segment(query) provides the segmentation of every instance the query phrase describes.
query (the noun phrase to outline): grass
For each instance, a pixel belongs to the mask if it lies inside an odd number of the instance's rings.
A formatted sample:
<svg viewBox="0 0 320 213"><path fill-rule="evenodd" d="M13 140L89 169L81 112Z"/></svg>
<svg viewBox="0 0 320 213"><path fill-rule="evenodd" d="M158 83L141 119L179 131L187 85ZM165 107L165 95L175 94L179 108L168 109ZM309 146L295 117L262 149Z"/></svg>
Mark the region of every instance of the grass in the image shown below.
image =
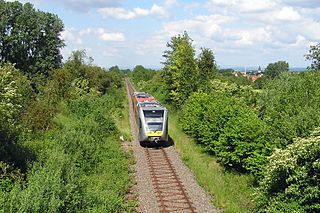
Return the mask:
<svg viewBox="0 0 320 213"><path fill-rule="evenodd" d="M251 186L251 178L246 175L241 175L237 173L229 172L225 171L223 167L220 166L215 157L207 154L200 145L197 144L182 131L178 124L178 117L177 113L169 113L169 134L173 139L176 147L186 165L188 166L195 176L198 182L213 198L213 204L217 207L225 212L235 213L242 212L251 212L254 207L250 196L253 194L253 189Z"/></svg>
<svg viewBox="0 0 320 213"><path fill-rule="evenodd" d="M129 107L129 102L126 93L126 91L125 86L122 90L121 97L118 98L124 99L123 100L122 105L117 112L113 115L114 119L116 125L118 130L120 131L120 135L124 137L122 138L126 141L132 141L133 139L131 132L130 122Z"/></svg>

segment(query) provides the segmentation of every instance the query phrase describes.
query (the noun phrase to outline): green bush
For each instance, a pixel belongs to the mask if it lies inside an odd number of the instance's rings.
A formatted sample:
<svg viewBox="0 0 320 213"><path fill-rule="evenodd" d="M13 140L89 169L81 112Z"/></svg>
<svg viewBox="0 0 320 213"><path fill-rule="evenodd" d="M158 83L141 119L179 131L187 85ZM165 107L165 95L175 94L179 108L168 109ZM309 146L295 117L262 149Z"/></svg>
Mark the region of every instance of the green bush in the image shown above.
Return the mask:
<svg viewBox="0 0 320 213"><path fill-rule="evenodd" d="M293 144L282 150L276 150L269 158L269 162L265 169L265 174L258 192L257 195L257 205L259 212L319 212L320 210L319 200L320 196L320 187L319 183L320 177L320 137L315 135L307 138L299 138L295 140ZM319 135L319 130L316 134Z"/></svg>
<svg viewBox="0 0 320 213"><path fill-rule="evenodd" d="M5 202L1 204L1 209L5 212L75 212L79 209L81 209L81 187L77 181L80 175L71 159L68 155L64 154L62 149L50 149L42 156L46 159L41 159L40 162L34 164L28 175L26 185L22 184L16 183L12 191L11 191L5 195Z"/></svg>
<svg viewBox="0 0 320 213"><path fill-rule="evenodd" d="M309 135L314 128L320 125L320 114L318 109L320 108L320 73L316 72L304 72L300 74L293 74L285 73L273 80L268 81L258 101L260 117L265 121L270 128L269 136L271 141L278 147L281 148L291 143L295 137L304 137Z"/></svg>
<svg viewBox="0 0 320 213"><path fill-rule="evenodd" d="M266 125L256 115L252 110L235 98L226 96L222 94L218 94L194 93L187 101L182 111L181 121L181 125L184 131L195 138L197 142L204 145L208 151L217 155L224 166L243 171L249 171L257 175L261 172L261 167L265 162L265 157L270 151L265 137L266 129Z"/></svg>
<svg viewBox="0 0 320 213"><path fill-rule="evenodd" d="M22 116L22 123L25 128L30 130L33 132L42 131L47 130L52 127L52 120L58 111L56 107L48 104L48 103L42 100L40 101L34 101L28 106L27 110Z"/></svg>
<svg viewBox="0 0 320 213"><path fill-rule="evenodd" d="M37 161L29 165L30 168L25 181L17 181L9 192L0 191L0 212L77 212L81 211L86 212L90 211L97 212L122 212L127 210L126 197L131 184L129 173L128 160L118 141L119 135L115 125L111 117L112 111L122 100L109 95L101 97L87 95L69 101L70 107L65 109L64 114L60 114L53 120L57 128L45 136L42 145L39 141L35 146L29 142L29 146L34 146L37 153Z"/></svg>

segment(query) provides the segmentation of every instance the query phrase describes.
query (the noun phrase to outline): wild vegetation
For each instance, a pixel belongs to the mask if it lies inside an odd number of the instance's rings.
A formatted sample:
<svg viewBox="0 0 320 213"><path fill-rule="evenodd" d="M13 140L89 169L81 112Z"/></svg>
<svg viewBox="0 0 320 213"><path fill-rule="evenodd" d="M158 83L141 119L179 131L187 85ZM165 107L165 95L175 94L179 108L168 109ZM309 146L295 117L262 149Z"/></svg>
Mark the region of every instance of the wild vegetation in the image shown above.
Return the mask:
<svg viewBox="0 0 320 213"><path fill-rule="evenodd" d="M165 60L163 70L157 71L150 81L141 78L133 77L137 85L145 90L149 91L178 112L181 128L206 150L207 154L215 156L226 171L252 176L254 180L251 187L257 188L254 211L265 212L287 212L287 208L294 211L303 212L313 212L320 211L315 199L320 196L320 189L317 183L319 172L316 168L320 153L316 146L312 148L312 153L293 157L293 153L300 153L307 152L312 145L302 145L303 141L311 141L315 143L318 139L309 135L320 125L319 120L320 113L318 104L320 96L318 83L320 74L317 70L306 71L301 73L289 73L288 62L280 61L268 65L262 81L255 83L249 83L237 77L231 77L231 73L227 71L221 72L217 71L212 50L205 53L211 56L206 60L200 60L204 53L195 59L195 50L188 34L174 36L167 45L168 49L164 54ZM317 46L312 46L310 52L305 58L312 60L312 67L315 68L317 63ZM312 173L312 178L307 176ZM301 188L306 187L306 192ZM135 77L135 71L131 74ZM163 86L158 82L164 82ZM307 165L312 168L306 169Z"/></svg>
<svg viewBox="0 0 320 213"><path fill-rule="evenodd" d="M130 156L123 152L118 141L122 122L113 119L122 117L124 91L121 73L117 65L107 70L93 65L93 59L86 56L85 50L74 51L67 62L62 63L61 47L65 45L60 35L64 27L62 22L56 15L35 10L31 4L0 0L0 189L0 212L96 212L111 211L120 212L131 211L135 203L125 199L131 183L129 166ZM139 65L129 74L139 88L149 91L170 108L174 115L174 120L187 135L194 139L195 144L179 131L170 132L187 138L189 145L179 142L183 157L205 188L216 197L215 204L229 212L255 211L260 212L318 212L320 208L319 162L320 88L319 58L320 44L312 46L305 57L311 61L310 70L302 73L289 73L289 63L282 61L270 63L266 69L264 77L254 83L243 77L236 77L228 70L218 70L213 51L202 47L197 57L190 36L186 33L171 38L164 53L163 69L157 72ZM213 183L213 176L216 182L231 190L223 190ZM248 194L256 189L254 203ZM232 196L236 190L241 191L239 197ZM125 137L130 137L128 132Z"/></svg>
<svg viewBox="0 0 320 213"><path fill-rule="evenodd" d="M53 14L36 11L30 3L8 2L0 0L0 25L1 31L0 62L0 212L118 212L131 211L135 203L126 199L131 183L129 164L130 156L123 151L119 142L121 124L114 122L115 117L121 117L124 110L123 101L125 94L121 73L115 69L109 71L93 65L91 58L86 56L86 52L82 50L73 52L68 61L62 64L60 49L64 45L59 35L63 29L63 24L58 17Z"/></svg>

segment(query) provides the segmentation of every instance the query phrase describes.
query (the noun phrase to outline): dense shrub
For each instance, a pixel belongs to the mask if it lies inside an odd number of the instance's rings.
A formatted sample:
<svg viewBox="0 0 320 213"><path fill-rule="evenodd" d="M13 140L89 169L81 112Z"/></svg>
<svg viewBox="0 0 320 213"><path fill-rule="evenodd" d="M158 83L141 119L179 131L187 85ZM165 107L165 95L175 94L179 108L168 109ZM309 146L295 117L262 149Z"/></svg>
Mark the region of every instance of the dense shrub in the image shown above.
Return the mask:
<svg viewBox="0 0 320 213"><path fill-rule="evenodd" d="M70 101L70 106L65 109L64 114L60 114L53 120L56 125L56 129L46 136L42 144L38 143L34 148L37 152L37 161L30 165L30 169L27 175L26 181L16 182L12 190L8 192L0 191L0 212L77 212L81 211L106 212L121 212L127 209L126 196L130 183L128 160L121 148L118 142L119 135L115 125L111 116L113 109L119 104L120 100L109 95L98 97L87 95Z"/></svg>
<svg viewBox="0 0 320 213"><path fill-rule="evenodd" d="M136 83L140 81L147 81L151 80L156 73L154 70L145 68L141 65L137 65L130 74L132 78Z"/></svg>
<svg viewBox="0 0 320 213"><path fill-rule="evenodd" d="M13 165L17 160L17 156L22 155L22 153L17 153L16 150L22 151L17 143L17 139L19 135L19 131L21 130L20 119L21 121L21 115L26 111L26 106L30 103L32 94L31 90L30 83L25 76L21 75L18 70L14 68L13 64L2 64L0 67L0 164L3 163L3 165L9 165L11 169L8 170L15 172ZM14 177L15 175L13 172L12 174Z"/></svg>
<svg viewBox="0 0 320 213"><path fill-rule="evenodd" d="M81 186L77 182L80 174L70 156L64 154L62 150L57 147L55 149L47 150L40 162L34 164L28 175L26 184L16 183L13 189L9 193L5 194L4 202L0 204L1 208L3 212L75 212L81 208Z"/></svg>
<svg viewBox="0 0 320 213"><path fill-rule="evenodd" d="M42 100L40 101L34 101L27 107L27 111L22 117L22 123L26 129L27 129L33 132L47 130L51 127L52 127L52 119L56 114L58 111L56 107L48 104L48 102Z"/></svg>
<svg viewBox="0 0 320 213"><path fill-rule="evenodd" d="M258 100L260 117L270 126L270 137L274 144L279 147L284 147L288 144L292 143L294 137L303 137L308 135L315 127L320 125L320 111L318 110L320 107L320 73L314 72L306 72L299 74L292 74L284 73L277 78L267 83L262 94Z"/></svg>
<svg viewBox="0 0 320 213"><path fill-rule="evenodd" d="M228 96L233 97L240 100L245 103L249 106L251 107L255 107L256 105L258 93L259 92L255 91L251 85L244 85L238 84L234 82L222 81L218 79L215 79L210 81L210 87L208 87L208 89L207 93L215 93L222 94Z"/></svg>
<svg viewBox="0 0 320 213"><path fill-rule="evenodd" d="M16 124L15 120L21 110L22 106L19 102L20 97L22 96L19 92L14 73L17 72L13 65L8 64L0 67L0 120L2 124L12 125Z"/></svg>
<svg viewBox="0 0 320 213"><path fill-rule="evenodd" d="M266 126L256 115L252 110L235 98L226 96L222 94L217 94L195 93L187 101L183 109L181 119L181 123L183 130L196 139L199 143L204 145L207 150L217 155L225 166L233 168L242 171L249 171L258 175L261 169L261 165L265 163L265 157L269 152L268 145L265 138Z"/></svg>
<svg viewBox="0 0 320 213"><path fill-rule="evenodd" d="M258 192L257 205L259 212L320 212L320 207L319 203L320 195L320 187L319 183L320 177L320 137L315 135L307 138L297 138L294 143L282 150L276 150L269 159L270 163L265 167L265 174ZM319 136L319 130L317 134Z"/></svg>
<svg viewBox="0 0 320 213"><path fill-rule="evenodd" d="M157 97L157 100L161 102L161 103L165 103L168 102L169 98L169 92L166 85L164 83L163 85L164 78L163 80L162 73L164 71L158 70L160 71L148 71L154 73L153 77L149 80L144 80L136 81L136 86L138 90L143 91L147 91Z"/></svg>

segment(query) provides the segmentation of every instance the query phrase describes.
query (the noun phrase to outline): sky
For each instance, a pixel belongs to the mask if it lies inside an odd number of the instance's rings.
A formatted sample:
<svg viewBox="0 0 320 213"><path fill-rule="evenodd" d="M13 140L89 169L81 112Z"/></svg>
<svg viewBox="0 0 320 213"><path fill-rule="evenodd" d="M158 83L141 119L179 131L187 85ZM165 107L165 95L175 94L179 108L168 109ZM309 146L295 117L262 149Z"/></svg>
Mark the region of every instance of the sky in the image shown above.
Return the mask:
<svg viewBox="0 0 320 213"><path fill-rule="evenodd" d="M132 68L137 65L142 65L148 68L158 69L164 66L160 63L165 60L162 56L164 51L168 49L166 45L172 37L187 31L193 41L193 45L196 50L196 57L200 52L201 47L210 48L214 53L217 65L222 68L240 66L245 67L265 67L270 63L282 60L287 61L290 67L307 67L311 63L305 60L304 55L308 53L310 46L320 43L320 0L193 0L59 0L30 0L34 7L43 11L57 14L64 24L65 28L61 35L67 46L61 50L65 60L73 50L86 49L87 55L94 58L93 64L107 68L116 65L123 69Z"/></svg>

